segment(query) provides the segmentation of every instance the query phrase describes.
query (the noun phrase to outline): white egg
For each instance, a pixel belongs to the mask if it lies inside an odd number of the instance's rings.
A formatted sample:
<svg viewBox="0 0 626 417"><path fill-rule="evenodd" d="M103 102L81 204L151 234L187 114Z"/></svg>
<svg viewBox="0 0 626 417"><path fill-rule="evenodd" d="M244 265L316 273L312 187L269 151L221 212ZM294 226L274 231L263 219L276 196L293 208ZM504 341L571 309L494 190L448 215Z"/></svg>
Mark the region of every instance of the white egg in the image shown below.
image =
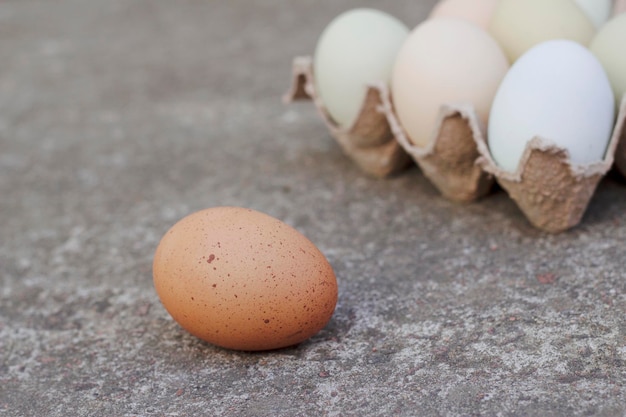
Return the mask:
<svg viewBox="0 0 626 417"><path fill-rule="evenodd" d="M594 24L596 28L600 28L610 17L612 12L613 5L611 0L574 0L590 19Z"/></svg>
<svg viewBox="0 0 626 417"><path fill-rule="evenodd" d="M362 8L348 11L335 18L323 32L317 44L314 59L314 80L317 93L329 114L340 127L350 127L355 121L363 104L369 83L390 81L392 68L398 51L408 35L409 29L396 18L378 10Z"/></svg>
<svg viewBox="0 0 626 417"><path fill-rule="evenodd" d="M493 159L502 169L515 173L528 142L535 137L540 137L567 150L572 163L581 165L600 161L604 158L614 125L614 98L608 78L598 59L586 48L575 42L566 40L554 40L539 44L520 57L510 70L502 82L492 105L488 131L488 143Z"/></svg>

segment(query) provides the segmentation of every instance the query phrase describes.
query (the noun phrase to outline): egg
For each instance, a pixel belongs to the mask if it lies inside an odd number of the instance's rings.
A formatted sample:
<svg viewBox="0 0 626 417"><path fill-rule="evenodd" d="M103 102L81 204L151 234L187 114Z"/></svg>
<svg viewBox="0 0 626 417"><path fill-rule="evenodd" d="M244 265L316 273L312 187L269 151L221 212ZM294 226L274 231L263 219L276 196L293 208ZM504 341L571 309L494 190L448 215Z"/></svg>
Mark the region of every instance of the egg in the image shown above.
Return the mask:
<svg viewBox="0 0 626 417"><path fill-rule="evenodd" d="M613 15L617 15L626 12L626 0L616 0L615 2Z"/></svg>
<svg viewBox="0 0 626 417"><path fill-rule="evenodd" d="M237 207L216 207L194 213L177 222L163 237L156 250L153 263L154 285L162 303L174 320L193 335L215 345L230 349L252 351L275 349L295 345L318 333L330 320L337 302L337 283L332 267L317 247L297 230L271 216L249 209Z"/></svg>
<svg viewBox="0 0 626 417"><path fill-rule="evenodd" d="M475 24L485 29L488 27L497 4L498 0L443 0L438 3L430 14L430 18L443 17L449 17L462 19Z"/></svg>
<svg viewBox="0 0 626 417"><path fill-rule="evenodd" d="M590 46L591 50L600 61L605 69L611 83L616 100L617 108L626 93L626 14L620 14L608 22L597 34Z"/></svg>
<svg viewBox="0 0 626 417"><path fill-rule="evenodd" d="M545 41L555 39L566 39L578 42L583 45L587 46L595 34L595 26L579 6L573 0L500 0L496 8L489 28L490 32L503 48L509 59L512 63L533 46Z"/></svg>
<svg viewBox="0 0 626 417"><path fill-rule="evenodd" d="M419 147L426 147L434 141L437 118L442 105L458 103L473 105L482 123L486 126L492 101L499 84L509 68L506 58L500 48L487 32L475 25L459 19L447 18L435 18L423 22L410 34L399 53L393 70L391 90L396 113L400 122L411 142Z"/></svg>
<svg viewBox="0 0 626 417"><path fill-rule="evenodd" d="M348 128L354 124L364 102L368 84L378 82L388 83L397 52L408 35L409 30L402 22L390 15L374 9L361 8L345 12L334 19L325 29L318 40L313 60L313 73L316 92L329 115L339 127Z"/></svg>
<svg viewBox="0 0 626 417"><path fill-rule="evenodd" d="M613 4L612 0L574 0L577 4L590 19L593 23L596 28L600 28L609 18L612 12Z"/></svg>
<svg viewBox="0 0 626 417"><path fill-rule="evenodd" d="M604 157L614 124L614 98L608 78L600 63L588 49L575 42L566 40L555 40L542 43L532 48L514 64L502 82L493 103L488 130L488 143L493 159L504 171L515 172L528 142L538 136L568 151L572 163L582 165L601 161Z"/></svg>

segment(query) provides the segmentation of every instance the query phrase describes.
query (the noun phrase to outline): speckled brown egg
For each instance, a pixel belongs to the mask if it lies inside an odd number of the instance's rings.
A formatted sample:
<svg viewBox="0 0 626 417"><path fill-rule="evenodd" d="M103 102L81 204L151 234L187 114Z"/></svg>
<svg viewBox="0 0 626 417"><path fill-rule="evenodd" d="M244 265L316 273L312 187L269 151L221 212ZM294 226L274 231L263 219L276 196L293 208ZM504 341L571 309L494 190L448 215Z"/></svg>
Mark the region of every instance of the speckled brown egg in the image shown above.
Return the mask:
<svg viewBox="0 0 626 417"><path fill-rule="evenodd" d="M335 309L338 292L336 278L328 261L314 244L294 228L268 215L249 209L234 207L216 207L194 213L180 220L165 234L156 250L153 265L154 285L163 305L175 320L190 333L208 342L225 348L250 351L275 349L295 345L316 334L328 323Z"/></svg>

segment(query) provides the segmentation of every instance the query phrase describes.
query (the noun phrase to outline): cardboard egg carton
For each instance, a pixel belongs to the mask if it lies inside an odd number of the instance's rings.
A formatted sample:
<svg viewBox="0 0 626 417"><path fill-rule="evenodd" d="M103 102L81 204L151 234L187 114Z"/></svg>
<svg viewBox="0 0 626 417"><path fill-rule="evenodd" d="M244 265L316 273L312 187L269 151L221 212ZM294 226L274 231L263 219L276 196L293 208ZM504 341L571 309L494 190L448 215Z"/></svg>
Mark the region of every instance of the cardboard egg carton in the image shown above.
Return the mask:
<svg viewBox="0 0 626 417"><path fill-rule="evenodd" d="M296 57L293 63L293 78L291 88L284 98L287 103L298 100L313 100L322 118L325 122L331 134L336 140L346 154L358 164L361 169L372 176L381 178L389 176L400 171L409 165L410 159L395 139L384 114L380 112L379 107L381 102L380 89L374 86L368 87L366 97L357 119L351 127L343 128L337 125L329 114L315 90L312 71L312 57Z"/></svg>
<svg viewBox="0 0 626 417"><path fill-rule="evenodd" d="M487 194L495 181L506 191L533 225L542 230L554 233L562 232L579 224L600 181L615 163L626 177L626 95L622 103L614 131L603 161L587 165L572 165L567 151L540 137L533 138L527 145L517 171L513 173L502 170L492 159L484 134L485 130L471 105L451 104L442 106L437 120L434 138L428 147L419 147L412 143L396 117L388 87L380 83L370 85L360 114L352 127L344 130L335 124L315 92L311 57L299 57L294 60L292 85L285 97L286 102L304 99L312 99L331 133L345 151L365 172L380 178L401 171L412 158L425 175L447 199L460 202L471 202Z"/></svg>
<svg viewBox="0 0 626 417"><path fill-rule="evenodd" d="M473 137L474 131L479 129L477 122L468 123L469 109L449 107L442 111L439 120L438 137L429 148L421 148L411 144L396 117L392 105L388 88L379 82L367 87L367 93L361 111L354 124L350 128L344 129L338 126L332 119L315 90L311 57L299 57L294 59L292 86L284 98L286 102L305 99L312 100L333 136L348 156L352 159L368 174L378 177L385 177L401 171L408 166L412 159L418 164L424 173L447 198L457 201L471 201L487 193L493 183L493 178L474 163L478 156Z"/></svg>

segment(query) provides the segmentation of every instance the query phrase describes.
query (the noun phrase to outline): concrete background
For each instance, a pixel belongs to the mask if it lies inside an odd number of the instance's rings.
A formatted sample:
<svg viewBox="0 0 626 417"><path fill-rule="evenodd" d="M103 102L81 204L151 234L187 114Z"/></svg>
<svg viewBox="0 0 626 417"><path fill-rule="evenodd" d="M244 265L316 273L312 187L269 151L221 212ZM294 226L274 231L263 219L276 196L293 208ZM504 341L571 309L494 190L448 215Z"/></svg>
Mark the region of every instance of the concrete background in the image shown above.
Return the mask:
<svg viewBox="0 0 626 417"><path fill-rule="evenodd" d="M614 174L601 184L581 227L555 237L533 229L502 190L465 207L443 200L416 167L388 181L370 179L345 157L327 133L311 104L283 105L280 98L289 85L292 56L312 53L319 32L339 12L358 5L371 5L390 12L412 26L423 19L435 1L324 1L110 0L2 0L0 12L0 416L415 416L429 415L462 416L626 416L626 244L626 184ZM216 205L240 205L264 211L296 227L320 247L335 268L341 290L336 313L326 329L300 346L275 352L251 354L221 350L195 339L176 325L161 306L151 283L151 259L160 237L174 222L195 210Z"/></svg>

